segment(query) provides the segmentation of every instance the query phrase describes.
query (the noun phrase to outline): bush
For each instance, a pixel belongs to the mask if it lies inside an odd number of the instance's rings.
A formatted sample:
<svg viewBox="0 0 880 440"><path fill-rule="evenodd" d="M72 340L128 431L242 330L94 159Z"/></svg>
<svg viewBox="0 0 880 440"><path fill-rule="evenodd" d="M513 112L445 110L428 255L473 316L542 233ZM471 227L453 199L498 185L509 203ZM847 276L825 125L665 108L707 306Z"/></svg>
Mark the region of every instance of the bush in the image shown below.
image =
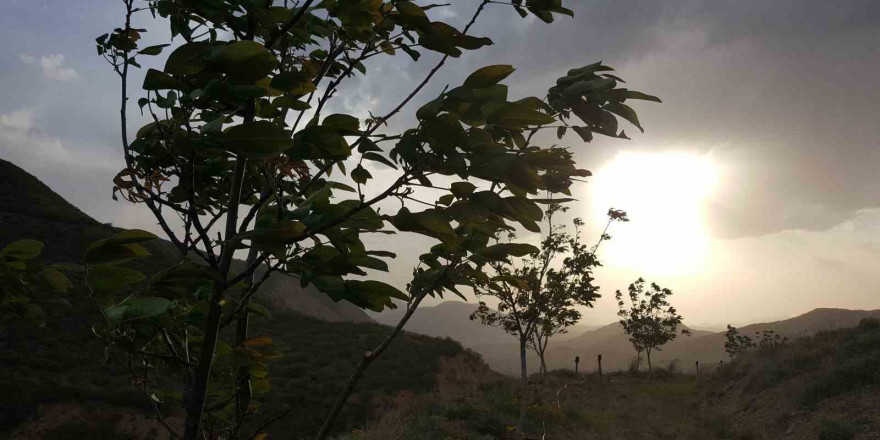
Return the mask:
<svg viewBox="0 0 880 440"><path fill-rule="evenodd" d="M829 419L827 419L820 422L816 429L819 440L849 440L855 437L857 430L851 423L845 421Z"/></svg>
<svg viewBox="0 0 880 440"><path fill-rule="evenodd" d="M90 424L86 422L82 421L67 423L59 426L47 432L43 440L137 440L133 434L117 432L117 424L108 420L100 420Z"/></svg>

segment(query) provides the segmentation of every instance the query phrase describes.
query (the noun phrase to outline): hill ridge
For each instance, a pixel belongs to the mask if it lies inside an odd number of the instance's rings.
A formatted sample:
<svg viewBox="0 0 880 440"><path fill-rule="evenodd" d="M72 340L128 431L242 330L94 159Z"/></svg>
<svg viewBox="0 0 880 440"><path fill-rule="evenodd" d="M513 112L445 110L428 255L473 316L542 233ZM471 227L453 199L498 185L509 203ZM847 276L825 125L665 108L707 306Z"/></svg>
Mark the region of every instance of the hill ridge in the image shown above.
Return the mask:
<svg viewBox="0 0 880 440"><path fill-rule="evenodd" d="M0 158L0 233L0 248L13 241L24 238L30 238L42 241L46 244L43 257L48 262L79 262L89 243L113 234L117 229L110 225L100 223L70 203L33 175L9 161ZM259 296L275 306L288 308L306 315L330 321L374 322L363 310L347 302L336 302L313 287L301 288L297 282L275 274L265 283ZM145 244L154 256L144 263L153 266L167 260L176 261L179 257L173 245L165 240L157 240Z"/></svg>

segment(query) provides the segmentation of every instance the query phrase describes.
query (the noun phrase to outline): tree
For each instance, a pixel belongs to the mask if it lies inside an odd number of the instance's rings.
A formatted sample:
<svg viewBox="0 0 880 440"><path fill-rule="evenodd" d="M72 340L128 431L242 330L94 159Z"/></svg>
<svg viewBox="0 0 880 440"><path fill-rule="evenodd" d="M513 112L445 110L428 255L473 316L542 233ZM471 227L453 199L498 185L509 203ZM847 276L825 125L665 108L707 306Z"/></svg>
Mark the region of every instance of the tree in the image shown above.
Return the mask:
<svg viewBox="0 0 880 440"><path fill-rule="evenodd" d="M623 319L619 321L637 353L645 352L650 372L653 372L651 357L652 351L660 351L662 346L675 339L679 334L678 327L682 322L683 318L666 299L674 293L669 289L661 287L655 283L651 283L650 289L645 290L645 282L644 278L640 278L628 287L628 295L630 302L630 307L626 310L622 291L616 290L616 298L620 309L618 315ZM681 330L681 334L690 335L690 331L686 328Z"/></svg>
<svg viewBox="0 0 880 440"><path fill-rule="evenodd" d="M764 350L772 350L788 343L788 337L783 337L771 330L756 331L754 340L748 336L740 334L738 329L728 324L726 333L725 350L732 359L738 357L744 353L757 349Z"/></svg>
<svg viewBox="0 0 880 440"><path fill-rule="evenodd" d="M573 222L575 232L573 236L567 234L563 228L552 224L552 215L556 210L563 211L568 209L555 204L548 207L548 232L541 245L542 252L547 258L540 262L546 273L543 284L535 294L534 305L538 311L536 315L537 323L531 337L530 344L540 360L540 372L547 373L545 355L551 336L567 332L567 328L580 321L581 313L576 307L581 306L592 307L595 300L599 298L598 287L593 285L592 270L601 265L595 255L602 242L611 238L607 232L612 222L629 222L625 211L611 209L607 212L608 220L600 238L596 244L589 249L581 240L580 229L583 225L583 221L576 217ZM565 256L559 269L550 267L553 259L560 256Z"/></svg>
<svg viewBox="0 0 880 440"><path fill-rule="evenodd" d="M725 332L726 341L724 345L726 351L731 359L738 357L743 353L755 348L757 346L749 336L739 334L738 329L728 324L726 334Z"/></svg>
<svg viewBox="0 0 880 440"><path fill-rule="evenodd" d="M600 241L592 249L581 242L580 227L584 224L578 217L573 221L575 232L574 236L567 234L564 227L554 224L552 218L555 213L567 210L557 201L550 200L547 212L547 234L541 242L541 248L533 251L526 247L509 243L502 243L495 246L509 246L528 256L517 261L506 257L498 258L488 264L491 270L480 278L473 288L477 297L491 297L499 301L496 310L490 309L484 301L480 302L477 310L472 314L471 319L479 319L483 324L497 326L518 339L520 350L521 407L518 428L522 433L526 417L528 380L526 349L530 345L537 351L541 360L541 372L547 371L543 355L551 336L564 330L578 321L581 315L575 307L584 306L590 307L600 297L597 286L593 285L592 269L600 264L594 254L601 240L606 238L607 226ZM626 215L621 211L610 210L609 223L616 220L626 221ZM565 256L561 268L552 267L556 257ZM516 238L515 234L509 234L511 240Z"/></svg>
<svg viewBox="0 0 880 440"><path fill-rule="evenodd" d="M268 312L253 301L266 278L279 271L334 298L377 311L393 306L392 298L407 301L407 313L380 346L365 352L316 437L323 440L365 369L389 346L425 296L458 291L456 286L473 285L488 262L535 251L530 245L489 245L490 238L517 225L536 232L543 215L537 193L568 194L572 180L590 174L578 168L569 149L534 145L532 139L541 129L573 130L586 142L596 133L616 138L627 138L618 128L618 116L640 127L637 115L624 101L635 99L660 101L655 97L618 87L619 79L601 62L570 71L548 90L545 98L509 99L503 80L515 71L511 65L492 65L473 72L459 87L448 88L415 111L417 126L391 133L387 123L412 101L448 60L492 44L489 38L469 35L472 25L486 12L530 14L551 23L557 14L572 15L558 0L525 3L478 1L467 25L461 30L429 17L435 7L402 0L242 1L125 0L125 25L97 38L97 50L121 79L120 128L125 167L114 179L113 195L147 207L180 255L180 262L149 278L126 264L149 254L140 242L156 238L143 231L128 231L93 244L86 255L88 283L105 319L95 330L127 365L137 365L138 382L156 403L183 405L186 415L182 434L166 423L173 436L189 440L204 438L245 439L244 422L259 409L254 399L269 389L266 363L276 356L267 337L249 335L249 314ZM407 97L385 112L364 120L345 114L327 114L328 102L353 92L342 86L386 56L404 53L417 62L422 51L436 52L439 59ZM389 251L366 248L364 238L397 232L417 234L427 243L405 293L382 281L353 278L388 270ZM147 69L138 106L149 122L129 137L127 114L129 72L172 46L176 44L163 65ZM132 16L146 12L170 26L171 42L140 48L142 29L132 27ZM148 374L168 380L181 376L183 396L148 389ZM374 179L370 171L384 167L396 174L389 180ZM232 264L236 255L247 255L240 268ZM165 420L157 404L156 417Z"/></svg>

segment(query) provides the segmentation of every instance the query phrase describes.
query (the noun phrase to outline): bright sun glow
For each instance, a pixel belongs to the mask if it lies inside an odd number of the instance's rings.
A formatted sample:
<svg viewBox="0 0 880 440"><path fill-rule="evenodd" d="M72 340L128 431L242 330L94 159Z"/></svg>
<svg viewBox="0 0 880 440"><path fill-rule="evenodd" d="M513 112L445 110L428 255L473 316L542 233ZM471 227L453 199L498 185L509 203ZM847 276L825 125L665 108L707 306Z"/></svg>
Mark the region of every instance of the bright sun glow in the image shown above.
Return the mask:
<svg viewBox="0 0 880 440"><path fill-rule="evenodd" d="M610 234L613 238L600 252L604 261L611 265L631 268L645 274L680 275L693 272L700 268L709 250L709 238L703 215L704 205L713 192L718 180L717 169L708 157L685 153L621 153L595 174L592 185L591 219L604 225L605 214L610 207L628 212L630 223L613 225Z"/></svg>

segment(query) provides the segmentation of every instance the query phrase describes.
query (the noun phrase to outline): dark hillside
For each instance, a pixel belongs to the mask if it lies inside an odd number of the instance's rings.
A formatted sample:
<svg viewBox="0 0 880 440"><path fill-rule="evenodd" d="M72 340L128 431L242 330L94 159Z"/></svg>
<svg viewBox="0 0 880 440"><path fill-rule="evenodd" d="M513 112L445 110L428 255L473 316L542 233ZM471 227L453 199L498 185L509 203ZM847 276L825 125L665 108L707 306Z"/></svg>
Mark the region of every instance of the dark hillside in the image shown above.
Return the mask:
<svg viewBox="0 0 880 440"><path fill-rule="evenodd" d="M866 319L856 327L822 332L795 340L788 344L747 354L717 370L699 374L683 374L674 367L659 369L655 374L614 372L601 377L595 373L575 375L571 370L559 370L531 377L527 434L521 437L514 429L518 417L518 382L511 377L489 378L474 386L432 396L421 396L403 405L388 408L361 433L340 437L346 440L382 440L393 438L420 440L556 439L561 440L599 439L604 440L864 440L880 438L880 320Z"/></svg>
<svg viewBox="0 0 880 440"><path fill-rule="evenodd" d="M749 354L722 368L713 376L710 397L707 404L720 408L730 416L742 432L751 434L757 439L788 438L829 440L868 439L880 439L880 320L867 318L853 328L820 331L811 336L803 337L780 347L764 349Z"/></svg>
<svg viewBox="0 0 880 440"><path fill-rule="evenodd" d="M98 222L69 203L35 177L10 162L0 159L0 247L18 239L27 238L37 239L46 243L42 257L51 262L79 262L89 243L113 234L118 229ZM311 287L303 289L298 283L283 277L275 276L266 283L261 297L274 305L292 309L301 313L330 321L344 321L367 322L373 321L362 310L346 302L335 302ZM147 272L158 270L170 261L175 261L178 257L177 251L169 242L159 240L145 243L154 257L140 263Z"/></svg>
<svg viewBox="0 0 880 440"><path fill-rule="evenodd" d="M70 306L47 307L47 327L37 328L13 316L0 316L0 438L15 432L10 438L121 439L129 437L114 437L116 413L129 418L147 406L145 397L131 388L127 377L115 368L105 365L103 348L89 337L89 324L96 314L84 292L75 288L69 294ZM282 277L271 278L265 286L264 300L276 304L272 319L256 318L253 334L270 336L281 349L285 357L270 364L273 389L268 396L261 416L270 417L287 408L293 409L292 415L281 421L276 429L286 438L290 432L310 433L330 408L330 404L364 350L371 349L389 331L388 327L376 324L360 309L348 303L336 303L318 292L299 288L298 284ZM98 222L68 203L34 177L9 162L0 160L0 248L13 241L24 238L34 238L45 242L44 255L47 261L79 261L89 242L111 235L116 229ZM470 356L454 341L407 334L396 340L392 349L371 367L341 419L340 428L347 429L362 426L368 417L371 401L401 391L427 391L433 389L442 358ZM139 263L145 272L153 272L177 258L175 250L166 241L146 243L154 256ZM70 420L55 416L59 407L74 415ZM104 420L109 426L98 427L82 419ZM102 438L97 431L111 433Z"/></svg>

